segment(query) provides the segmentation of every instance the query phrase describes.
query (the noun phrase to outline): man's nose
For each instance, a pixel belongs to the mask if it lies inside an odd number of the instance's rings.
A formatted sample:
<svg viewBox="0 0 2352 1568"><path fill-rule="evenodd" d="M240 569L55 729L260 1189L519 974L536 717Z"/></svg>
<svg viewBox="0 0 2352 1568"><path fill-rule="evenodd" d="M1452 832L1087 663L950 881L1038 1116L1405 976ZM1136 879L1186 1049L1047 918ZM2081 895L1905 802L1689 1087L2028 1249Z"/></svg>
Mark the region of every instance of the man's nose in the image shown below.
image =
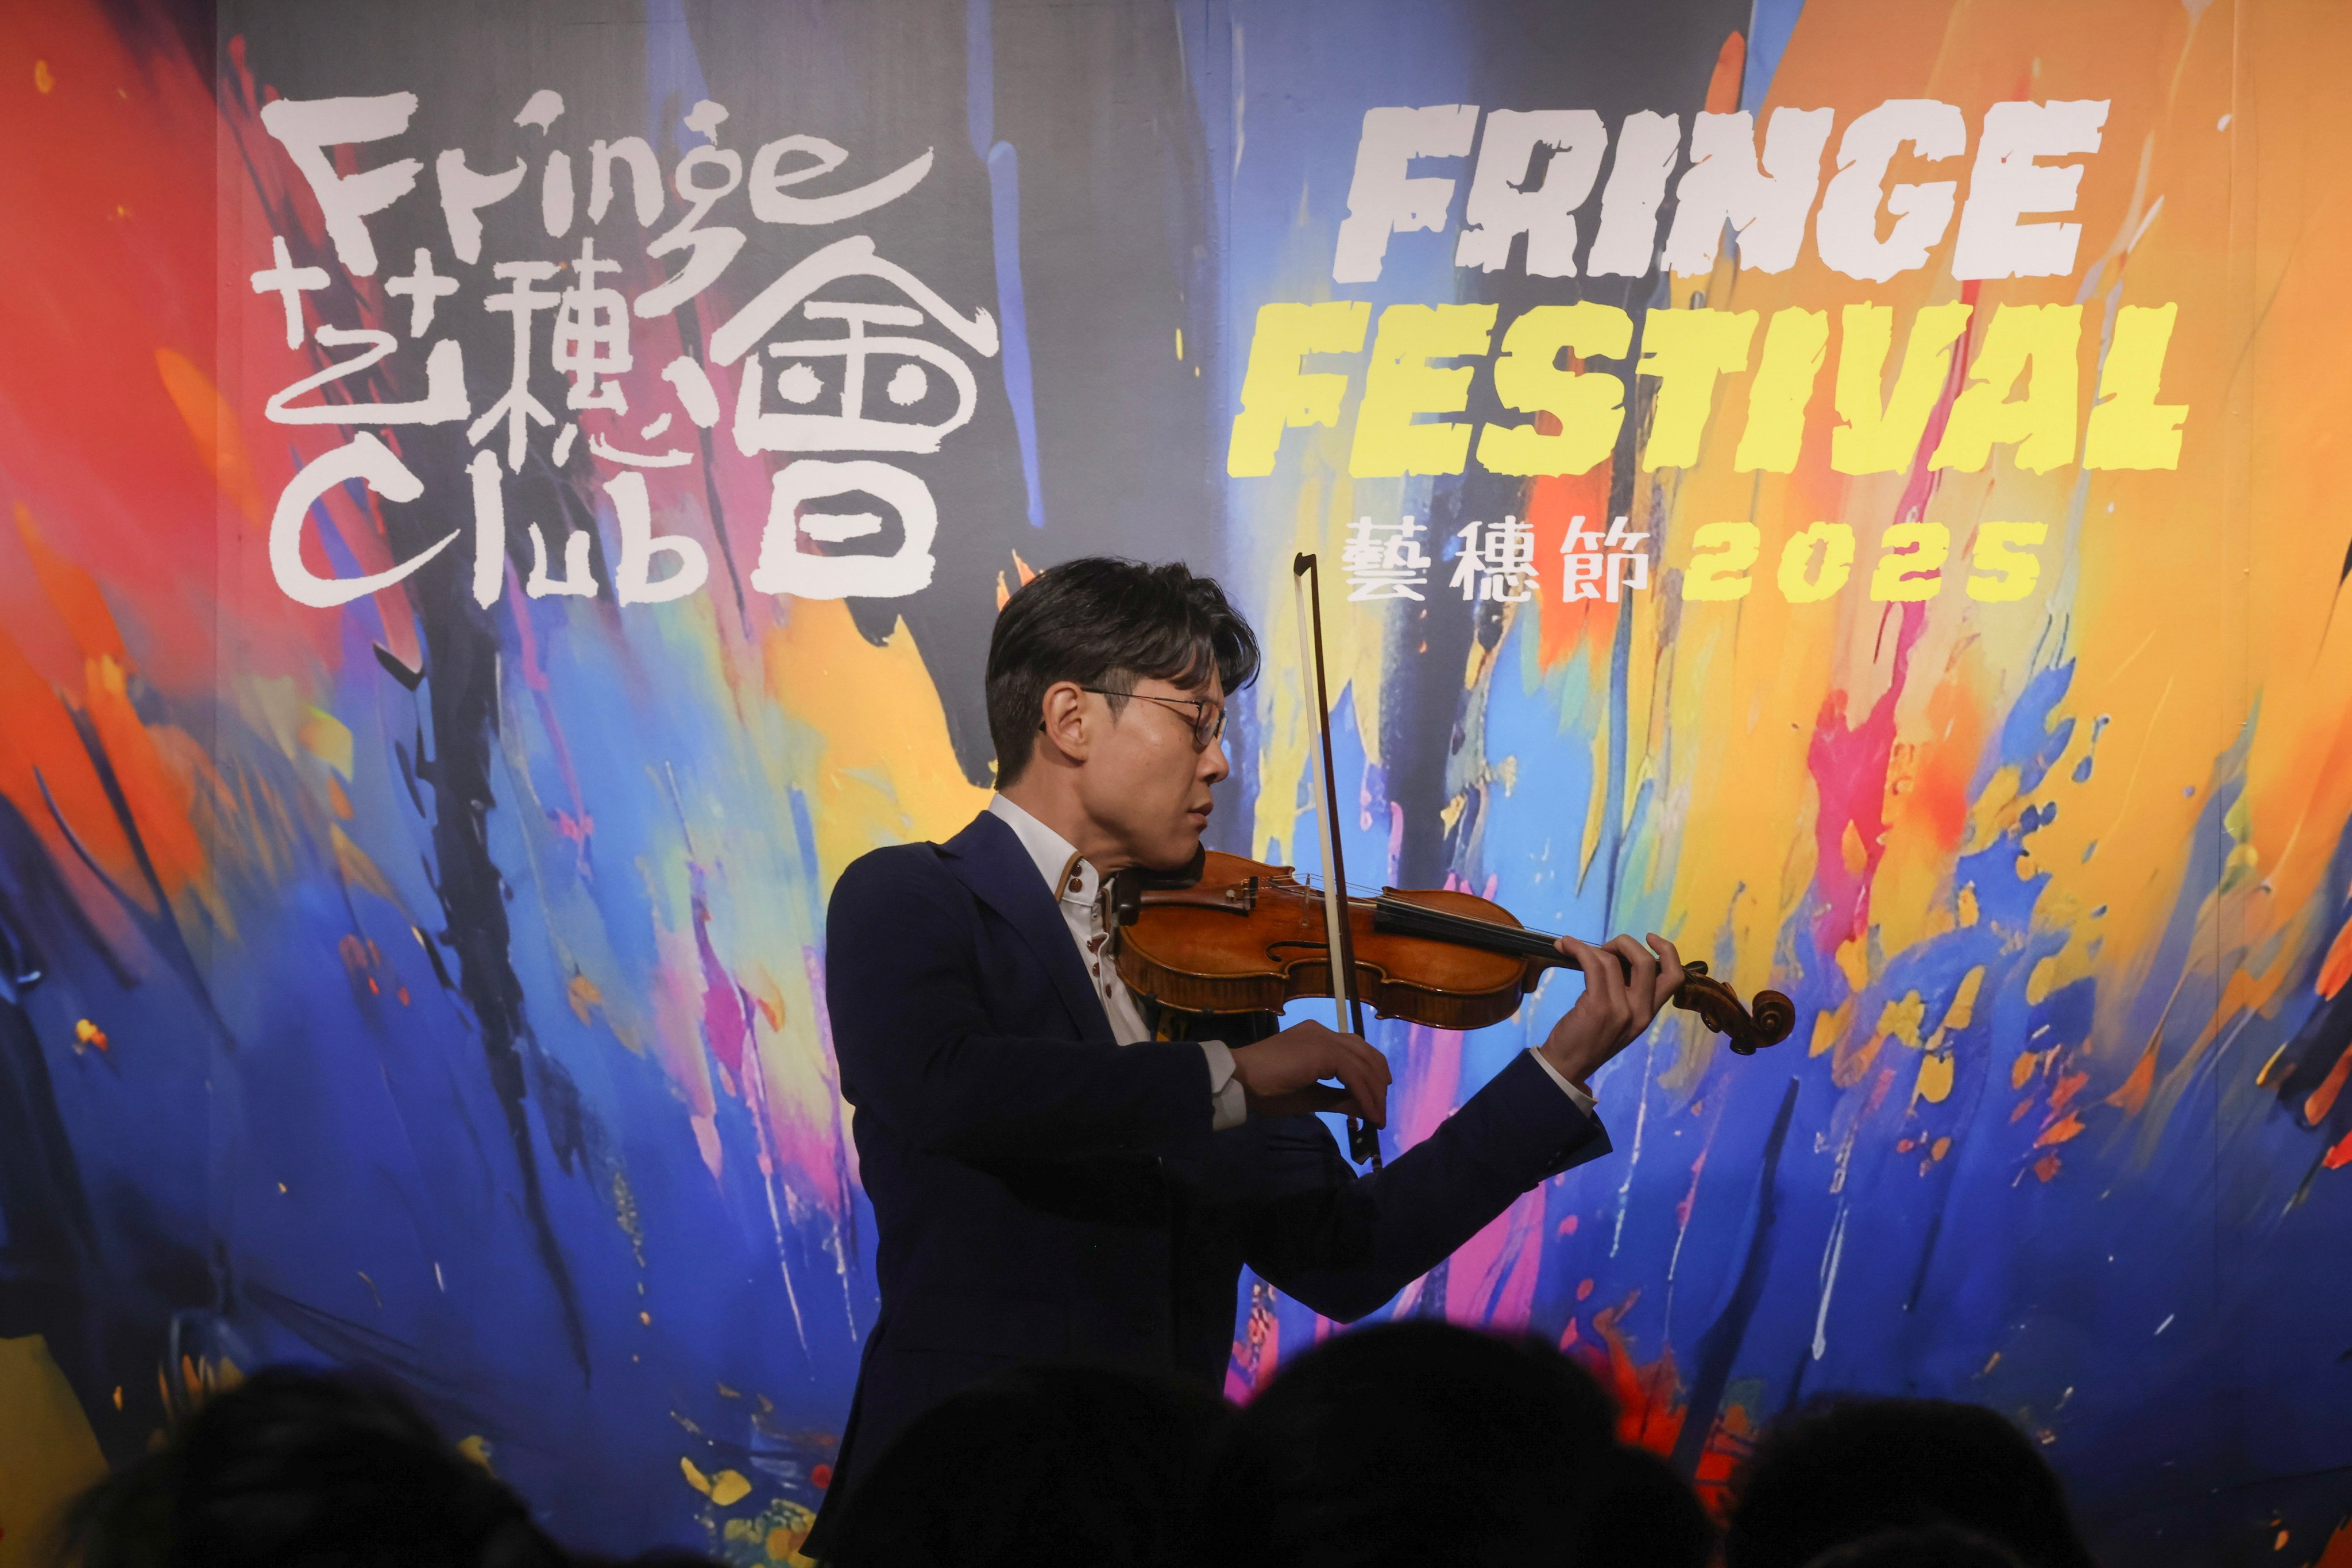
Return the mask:
<svg viewBox="0 0 2352 1568"><path fill-rule="evenodd" d="M1203 781L1213 785L1220 782L1231 773L1231 765L1221 736L1207 746L1202 753L1200 775Z"/></svg>

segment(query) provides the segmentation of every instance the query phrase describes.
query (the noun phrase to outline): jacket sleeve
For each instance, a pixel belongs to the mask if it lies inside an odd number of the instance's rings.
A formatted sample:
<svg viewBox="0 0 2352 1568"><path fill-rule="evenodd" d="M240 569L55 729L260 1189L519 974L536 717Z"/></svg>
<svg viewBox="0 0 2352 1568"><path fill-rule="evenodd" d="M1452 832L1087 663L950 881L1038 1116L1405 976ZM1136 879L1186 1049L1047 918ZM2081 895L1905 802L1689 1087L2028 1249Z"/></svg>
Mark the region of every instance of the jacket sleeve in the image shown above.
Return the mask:
<svg viewBox="0 0 2352 1568"><path fill-rule="evenodd" d="M1319 1118L1291 1118L1265 1151L1268 1197L1285 1197L1321 1184L1330 1194L1311 1236L1296 1227L1269 1227L1252 1238L1247 1261L1263 1278L1327 1317L1349 1322L1374 1310L1452 1253L1528 1191L1554 1174L1607 1153L1612 1146L1599 1120L1578 1110L1524 1050L1425 1140L1370 1176L1356 1176Z"/></svg>
<svg viewBox="0 0 2352 1568"><path fill-rule="evenodd" d="M925 1152L968 1157L1061 1158L1123 1152L1180 1153L1197 1147L1211 1135L1213 1109L1208 1063L1199 1045L1181 1040L1121 1046L1004 1033L988 1016L982 998L974 904L938 867L889 849L854 861L837 882L828 908L825 962L827 1005L845 1096Z"/></svg>

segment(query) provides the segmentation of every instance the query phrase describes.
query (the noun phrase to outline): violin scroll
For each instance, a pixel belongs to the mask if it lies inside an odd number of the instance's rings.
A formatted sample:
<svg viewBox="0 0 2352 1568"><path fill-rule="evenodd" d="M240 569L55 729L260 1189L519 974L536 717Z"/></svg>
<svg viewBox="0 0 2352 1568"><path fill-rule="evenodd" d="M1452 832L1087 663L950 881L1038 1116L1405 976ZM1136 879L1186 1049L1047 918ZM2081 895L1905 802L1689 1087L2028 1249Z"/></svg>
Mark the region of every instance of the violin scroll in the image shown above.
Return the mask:
<svg viewBox="0 0 2352 1568"><path fill-rule="evenodd" d="M1770 989L1756 993L1752 1008L1743 1005L1729 985L1709 975L1704 960L1685 963L1685 979L1670 998L1676 1007L1696 1013L1710 1029L1726 1037L1732 1052L1749 1056L1759 1048L1775 1045L1786 1038L1794 1027L1795 1009L1789 996Z"/></svg>

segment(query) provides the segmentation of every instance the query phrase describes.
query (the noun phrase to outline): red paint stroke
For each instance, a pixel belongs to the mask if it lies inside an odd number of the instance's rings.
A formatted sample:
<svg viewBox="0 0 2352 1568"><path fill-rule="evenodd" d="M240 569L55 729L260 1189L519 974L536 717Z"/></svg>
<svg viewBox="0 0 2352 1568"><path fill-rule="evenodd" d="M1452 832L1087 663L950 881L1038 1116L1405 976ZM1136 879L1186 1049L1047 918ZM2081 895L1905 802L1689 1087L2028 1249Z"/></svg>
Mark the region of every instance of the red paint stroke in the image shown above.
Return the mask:
<svg viewBox="0 0 2352 1568"><path fill-rule="evenodd" d="M1756 1423L1743 1405L1732 1405L1727 1407L1711 1428L1694 1469L1693 1488L1719 1527L1727 1524L1736 1499L1731 1483L1755 1451Z"/></svg>
<svg viewBox="0 0 2352 1568"><path fill-rule="evenodd" d="M30 225L0 258L0 340L8 345L0 380L0 493L47 521L81 563L103 566L110 591L138 605L142 662L171 682L210 682L218 628L205 585L220 572L219 542L211 525L215 485L158 369L159 350L194 364L211 362L215 340L215 116L208 66L171 47L137 47L107 6L47 5L13 8L9 56L25 73L0 100L0 131L13 145L41 151L0 163L0 205ZM0 612L13 621L32 606L31 576L0 540Z"/></svg>
<svg viewBox="0 0 2352 1568"><path fill-rule="evenodd" d="M1874 1083L1869 1095L1861 1111L1861 1116L1865 1119L1875 1114L1886 1100L1896 1076L1894 1067L1890 1065L1882 1068Z"/></svg>
<svg viewBox="0 0 2352 1568"><path fill-rule="evenodd" d="M1599 1377L1619 1405L1618 1440L1664 1455L1671 1455L1686 1415L1679 1376L1671 1346L1664 1347L1656 1358L1646 1363L1635 1363L1620 1323L1640 1297L1638 1288L1615 1306L1593 1313L1593 1327L1605 1347L1605 1354L1596 1357L1589 1351L1582 1359L1588 1370Z"/></svg>
<svg viewBox="0 0 2352 1568"><path fill-rule="evenodd" d="M1898 623L1889 680L1859 723L1849 723L1849 693L1834 688L1825 696L1807 754L1820 805L1815 822L1818 908L1812 935L1817 950L1826 957L1868 931L1870 889L1885 854L1886 789L1895 732L1895 710L1906 686L1913 651L1927 626L1927 603L1912 602L1886 607ZM1927 462L1942 436L1963 381L1974 331L1974 320L1955 346L1946 384L1925 428L1894 521L1909 521L1921 517L1939 481ZM1863 866L1848 868L1844 844L1850 827L1861 845ZM1963 287L1963 300L1974 306L1980 285L1972 281Z"/></svg>
<svg viewBox="0 0 2352 1568"><path fill-rule="evenodd" d="M1561 603L1565 568L1560 551L1573 519L1582 517L1584 529L1606 533L1613 459L1605 459L1585 475L1537 477L1528 483L1525 500L1526 520L1533 531L1535 557L1543 580L1554 585L1539 598L1538 658L1547 671L1566 661L1588 643L1605 646L1614 633L1619 606L1597 598ZM1547 412L1536 417L1539 432L1558 434L1559 421ZM1580 370L1583 362L1571 356L1573 368Z"/></svg>
<svg viewBox="0 0 2352 1568"><path fill-rule="evenodd" d="M708 904L698 890L692 904L697 947L704 981L702 1024L707 1045L737 1085L741 1081L744 1047L751 1032L742 992L719 961L709 934L710 915Z"/></svg>
<svg viewBox="0 0 2352 1568"><path fill-rule="evenodd" d="M1691 1166L1690 1184L1685 1196L1677 1205L1675 1210L1678 1232L1686 1231L1694 1210L1700 1178L1706 1162L1708 1150L1703 1149Z"/></svg>

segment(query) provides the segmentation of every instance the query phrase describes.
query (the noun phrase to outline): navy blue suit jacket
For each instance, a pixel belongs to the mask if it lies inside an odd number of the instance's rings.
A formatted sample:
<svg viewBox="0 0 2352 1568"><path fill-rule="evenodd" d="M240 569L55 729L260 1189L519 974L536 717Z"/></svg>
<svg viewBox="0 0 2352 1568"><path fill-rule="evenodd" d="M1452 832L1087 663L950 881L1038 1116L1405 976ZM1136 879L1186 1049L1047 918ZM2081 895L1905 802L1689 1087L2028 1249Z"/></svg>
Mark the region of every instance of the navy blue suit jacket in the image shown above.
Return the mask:
<svg viewBox="0 0 2352 1568"><path fill-rule="evenodd" d="M1221 1390L1229 1355L1243 1265L1321 1313L1346 1321L1375 1310L1549 1175L1608 1152L1607 1137L1524 1051L1425 1141L1370 1176L1357 1176L1317 1116L1266 1118L1214 1132L1207 1059L1196 1041L1117 1043L1054 896L1011 826L987 812L947 843L887 847L859 858L840 877L828 909L825 992L865 1188L877 1215L880 1313L867 1343L828 1500L839 1498L910 1419L949 1394L1022 1360L1076 1358L1173 1373ZM832 1508L806 1548L820 1556Z"/></svg>

